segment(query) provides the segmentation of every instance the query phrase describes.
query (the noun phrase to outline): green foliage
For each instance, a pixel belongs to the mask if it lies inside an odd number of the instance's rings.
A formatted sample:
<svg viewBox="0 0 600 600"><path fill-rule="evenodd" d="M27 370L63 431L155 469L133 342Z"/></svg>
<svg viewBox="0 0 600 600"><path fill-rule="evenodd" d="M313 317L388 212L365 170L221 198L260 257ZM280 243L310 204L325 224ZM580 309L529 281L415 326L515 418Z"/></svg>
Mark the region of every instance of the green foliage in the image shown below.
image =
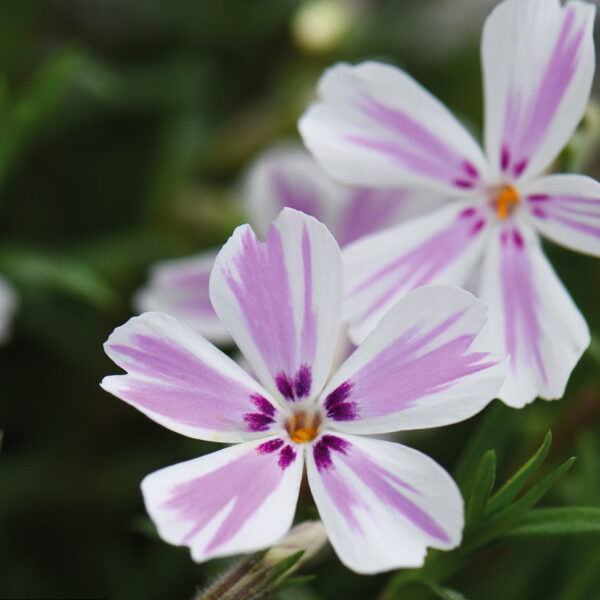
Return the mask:
<svg viewBox="0 0 600 600"><path fill-rule="evenodd" d="M590 533L600 533L600 507L593 507L568 506L570 507L545 508L532 511L526 514L522 519L518 520L512 528L503 535L503 539L509 540L538 537L572 535Z"/></svg>

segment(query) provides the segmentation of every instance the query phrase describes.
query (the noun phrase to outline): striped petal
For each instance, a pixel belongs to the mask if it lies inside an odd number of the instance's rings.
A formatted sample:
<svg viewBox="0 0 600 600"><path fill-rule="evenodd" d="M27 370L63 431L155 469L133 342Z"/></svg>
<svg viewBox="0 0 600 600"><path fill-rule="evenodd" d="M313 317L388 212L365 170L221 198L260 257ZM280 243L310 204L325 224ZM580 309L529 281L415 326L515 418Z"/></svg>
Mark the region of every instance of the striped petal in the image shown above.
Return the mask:
<svg viewBox="0 0 600 600"><path fill-rule="evenodd" d="M312 216L327 225L330 229L347 192L346 188L331 179L315 162L311 155L299 144L289 142L278 144L259 156L251 166L246 177L244 198L247 205L250 221L260 236L266 236L270 226L284 207L289 207Z"/></svg>
<svg viewBox="0 0 600 600"><path fill-rule="evenodd" d="M148 475L142 482L142 490L147 510L163 539L171 544L190 546L193 560L200 562L215 557L250 552L266 548L283 536L291 526L298 496L303 467L303 458L280 438L270 439L236 445L203 457L168 467Z"/></svg>
<svg viewBox="0 0 600 600"><path fill-rule="evenodd" d="M540 396L547 399L562 398L570 374L590 341L590 335L585 321L543 253L536 233L526 225L506 224L497 228L492 236L484 263L479 297L489 304L489 320L482 333L481 340L490 350L510 355L510 367L499 397L510 406L521 407Z"/></svg>
<svg viewBox="0 0 600 600"><path fill-rule="evenodd" d="M353 436L325 434L307 453L307 472L311 491L331 542L341 561L349 568L360 573L371 574L398 568L418 567L423 564L427 547L446 549L454 548L460 543L463 524L463 502L458 488L447 472L430 458L417 451L396 443Z"/></svg>
<svg viewBox="0 0 600 600"><path fill-rule="evenodd" d="M499 358L478 350L482 346L476 339L485 321L486 306L469 293L453 286L427 286L414 291L396 304L386 315L372 333L347 360L331 379L321 397L326 416L336 430L352 433L368 434L433 427L452 423L468 418L482 409L498 393L504 377L505 366Z"/></svg>
<svg viewBox="0 0 600 600"><path fill-rule="evenodd" d="M279 408L264 389L227 356L191 329L174 318L162 313L149 312L133 318L113 332L104 346L107 355L129 374L105 377L101 384L103 388L136 408L153 420L174 431L194 438L216 441L236 442L266 436L266 432L282 430Z"/></svg>
<svg viewBox="0 0 600 600"><path fill-rule="evenodd" d="M568 140L582 117L588 101L594 72L593 26L595 7L590 3L571 1L562 6L558 0L506 0L498 5L489 16L484 27L482 42L482 57L484 76L486 120L486 149L495 175L504 178L526 178L540 173L551 163Z"/></svg>
<svg viewBox="0 0 600 600"><path fill-rule="evenodd" d="M135 296L134 303L139 312L152 311L160 311L175 317L184 322L212 342L222 344L231 343L231 336L216 315L209 298L209 278L217 253L214 249L201 254L181 259L161 261L152 267L149 281Z"/></svg>
<svg viewBox="0 0 600 600"><path fill-rule="evenodd" d="M553 175L533 180L523 191L525 205L534 225L540 232L559 244L584 253L600 257L600 183L588 177L577 175Z"/></svg>
<svg viewBox="0 0 600 600"><path fill-rule="evenodd" d="M218 315L229 330L257 376L270 391L284 401L296 402L311 398L322 389L332 362L340 327L342 271L339 247L325 226L313 218L291 209L284 209L271 227L264 243L259 241L249 225L238 227L217 258L210 282L211 299Z"/></svg>
<svg viewBox="0 0 600 600"><path fill-rule="evenodd" d="M350 323L349 334L355 343L360 343L373 329L385 313L401 298L415 288L434 283L454 284L459 285L465 282L476 262L481 256L487 236L489 221L488 214L467 203L454 203L448 207L362 239L344 249L343 253L345 282L344 317Z"/></svg>
<svg viewBox="0 0 600 600"><path fill-rule="evenodd" d="M348 187L333 181L317 164L310 154L298 143L281 143L270 149L259 157L250 168L246 179L245 198L250 219L260 235L266 235L270 224L284 207L290 207L315 217L326 225L334 235L341 246L407 218L433 209L443 201L441 195L423 192L419 193L404 188L382 189Z"/></svg>
<svg viewBox="0 0 600 600"><path fill-rule="evenodd" d="M299 121L299 129L306 145L326 171L333 177L347 184L380 187L418 186L451 195L463 195L465 191L478 187L484 177L487 164L479 147L470 135L445 107L406 73L389 65L373 62L367 62L354 66L340 63L326 71L319 84L320 101L313 105Z"/></svg>

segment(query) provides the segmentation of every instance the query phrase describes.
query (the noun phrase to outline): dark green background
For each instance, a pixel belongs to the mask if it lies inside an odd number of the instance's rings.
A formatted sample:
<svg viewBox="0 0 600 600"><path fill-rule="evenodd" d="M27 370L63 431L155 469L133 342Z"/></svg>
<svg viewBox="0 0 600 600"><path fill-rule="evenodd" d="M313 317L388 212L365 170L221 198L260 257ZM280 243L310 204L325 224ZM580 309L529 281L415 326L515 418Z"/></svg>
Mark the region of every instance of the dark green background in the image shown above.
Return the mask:
<svg viewBox="0 0 600 600"><path fill-rule="evenodd" d="M479 33L485 12L478 2L426 0L366 2L346 37L325 53L309 53L290 33L299 0L1 0L0 15L0 272L18 288L20 305L12 339L0 351L0 428L5 432L0 462L0 598L68 598L187 599L228 561L194 565L185 549L172 547L154 538L143 510L138 481L149 471L205 453L213 447L167 431L99 389L99 380L117 369L101 351L108 333L131 315L130 299L152 262L222 243L243 216L234 183L254 153L295 132L295 122L306 105L323 68L337 60L381 59L403 66L444 101L477 133L482 121ZM544 501L545 505L600 504L600 342L596 341L574 372L564 400L552 404L539 401L519 412L507 409L498 450L500 481L529 457L551 427L555 439L546 470L574 454L580 460ZM582 536L499 546L477 557L450 583L472 600L593 600L600 597L600 539ZM388 576L360 577L346 571L330 551L312 569L318 579L284 594L288 600L375 598ZM547 244L547 252L593 330L600 334L600 262ZM482 417L433 432L414 433L406 439L451 469L466 438ZM600 176L600 165L589 152L584 163L587 174ZM302 496L298 517L314 516L309 497ZM403 598L427 598L424 590L408 588Z"/></svg>

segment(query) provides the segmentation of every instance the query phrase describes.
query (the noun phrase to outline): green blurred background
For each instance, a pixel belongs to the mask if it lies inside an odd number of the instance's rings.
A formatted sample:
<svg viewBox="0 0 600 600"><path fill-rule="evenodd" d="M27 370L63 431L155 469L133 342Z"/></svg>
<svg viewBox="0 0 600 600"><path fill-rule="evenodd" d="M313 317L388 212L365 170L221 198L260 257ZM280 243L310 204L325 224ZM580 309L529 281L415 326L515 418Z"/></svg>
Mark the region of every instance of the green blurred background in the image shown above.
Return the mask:
<svg viewBox="0 0 600 600"><path fill-rule="evenodd" d="M20 303L12 337L0 351L0 428L5 432L0 459L0 598L70 598L187 599L229 562L224 559L203 565L192 564L186 549L171 547L156 538L143 510L138 481L150 471L209 451L214 447L171 433L102 391L97 382L116 369L101 350L108 333L132 314L131 294L144 282L148 266L157 259L180 256L224 242L234 226L243 220L237 182L248 161L279 138L295 135L295 122L311 98L321 70L336 60L382 59L404 67L444 101L479 135L482 112L478 37L491 0L439 0L312 3L295 0L1 0L0 11L0 273L17 287ZM529 457L549 428L555 435L548 465L553 466L575 454L579 461L543 501L548 505L600 505L600 262L547 244L547 252L597 338L573 374L564 400L552 404L539 401L519 412L497 406L502 426L489 442L498 449L500 482ZM594 600L600 597L600 537L580 536L499 545L478 556L450 582L472 600ZM346 571L330 550L310 569L318 578L280 595L289 600L376 598L388 576L360 577ZM415 433L404 439L452 470L466 438L485 416L443 430ZM592 111L562 163L599 177L600 163L594 159L595 117ZM300 498L299 519L316 514L307 495ZM427 590L407 588L402 598L429 598Z"/></svg>

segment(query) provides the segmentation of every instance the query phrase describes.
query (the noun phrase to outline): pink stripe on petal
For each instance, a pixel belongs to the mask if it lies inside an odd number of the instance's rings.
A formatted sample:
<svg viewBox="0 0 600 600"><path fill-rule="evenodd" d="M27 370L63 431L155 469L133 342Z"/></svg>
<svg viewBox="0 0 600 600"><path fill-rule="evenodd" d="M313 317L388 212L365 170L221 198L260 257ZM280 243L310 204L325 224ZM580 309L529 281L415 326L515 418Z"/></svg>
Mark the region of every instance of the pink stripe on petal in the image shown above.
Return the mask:
<svg viewBox="0 0 600 600"><path fill-rule="evenodd" d="M522 360L521 353L525 353L527 362L533 359L544 381L548 380L540 350L541 332L538 317L539 300L534 284L534 278L532 268L525 247L523 238L517 229L505 230L501 234L501 248L500 277L502 284L502 297L505 327L505 337L506 351L510 354L512 370L516 369L518 362Z"/></svg>
<svg viewBox="0 0 600 600"><path fill-rule="evenodd" d="M304 182L292 181L287 177L284 169L272 167L270 175L272 185L279 203L279 210L288 207L298 210L306 214L311 215L321 220L323 219L323 199L321 199L309 180L302 181Z"/></svg>
<svg viewBox="0 0 600 600"><path fill-rule="evenodd" d="M350 294L358 294L385 279L386 285L382 294L375 299L368 310L363 313L362 320L364 321L379 311L401 290L408 292L413 289L431 283L444 271L461 256L483 229L486 223L485 219L475 208L468 208L458 215L450 227L443 229L396 260L373 274L372 276L350 291Z"/></svg>
<svg viewBox="0 0 600 600"><path fill-rule="evenodd" d="M106 352L120 367L128 371L128 375L120 375L104 378L104 388L140 410L164 426L184 434L203 439L222 439L226 441L240 441L247 437L247 433L268 431L276 421L277 408L259 391L260 387L240 367L202 338L176 320L161 313L145 313L115 330L105 345Z"/></svg>
<svg viewBox="0 0 600 600"><path fill-rule="evenodd" d="M294 369L297 359L295 345L289 342L295 338L294 315L281 235L276 228L271 227L264 244L259 241L251 230L247 229L243 235L243 250L234 260L237 275L230 271L226 276L229 285L236 297L246 322L246 326L252 337L254 343L272 372L282 368L287 373L291 373Z"/></svg>
<svg viewBox="0 0 600 600"><path fill-rule="evenodd" d="M357 188L352 194L341 216L341 221L337 237L340 246L346 245L364 236L384 228L394 222L394 218L406 201L407 194L406 190L376 190L365 188Z"/></svg>
<svg viewBox="0 0 600 600"><path fill-rule="evenodd" d="M194 560L201 561L209 558L259 550L269 546L282 536L291 525L301 479L303 460L297 460L296 452L279 437L264 441L235 445L202 457L162 469L147 476L141 485L146 507L161 536L170 543L190 546Z"/></svg>
<svg viewBox="0 0 600 600"><path fill-rule="evenodd" d="M310 392L311 382L309 376L307 376L308 366L314 362L317 342L317 320L314 307L312 275L313 266L312 263L312 251L308 229L305 224L302 234L302 264L304 272L304 313L302 330L301 335L301 350L302 360L307 364L302 366L297 376L301 379L302 383L300 396L307 396Z"/></svg>
<svg viewBox="0 0 600 600"><path fill-rule="evenodd" d="M571 5L565 8L564 19L557 40L537 86L524 100L524 90L513 87L508 91L504 119L504 136L500 159L502 172L511 171L514 177L520 176L540 146L577 71L580 52L585 33L585 22L579 29L575 29L575 10Z"/></svg>
<svg viewBox="0 0 600 600"><path fill-rule="evenodd" d="M355 514L356 508L370 513L369 504L355 492L349 482L336 468L336 462L343 463L365 486L383 504L402 515L428 535L446 543L450 541L449 537L434 519L403 494L399 488L421 495L416 489L376 463L363 451L354 446L348 441L333 435L325 435L313 447L314 460L325 487L336 507L344 517L351 528L362 531Z"/></svg>
<svg viewBox="0 0 600 600"><path fill-rule="evenodd" d="M494 361L485 361L486 353L468 352L476 334L461 335L429 351L422 350L440 337L460 321L465 313L457 313L428 331L427 326L411 329L369 362L346 383L350 389L344 403L354 405L355 419L369 419L379 417L406 410L418 404L421 399L448 389L464 378L495 365ZM336 418L336 414L327 414L334 420L349 420Z"/></svg>
<svg viewBox="0 0 600 600"><path fill-rule="evenodd" d="M388 146L382 145L371 147L389 153L405 166L430 177L454 183L457 187L474 187L479 177L477 169L437 136L403 110L386 106L373 98L365 95L359 103L359 108L363 114L385 128L399 139L399 145L392 144Z"/></svg>

